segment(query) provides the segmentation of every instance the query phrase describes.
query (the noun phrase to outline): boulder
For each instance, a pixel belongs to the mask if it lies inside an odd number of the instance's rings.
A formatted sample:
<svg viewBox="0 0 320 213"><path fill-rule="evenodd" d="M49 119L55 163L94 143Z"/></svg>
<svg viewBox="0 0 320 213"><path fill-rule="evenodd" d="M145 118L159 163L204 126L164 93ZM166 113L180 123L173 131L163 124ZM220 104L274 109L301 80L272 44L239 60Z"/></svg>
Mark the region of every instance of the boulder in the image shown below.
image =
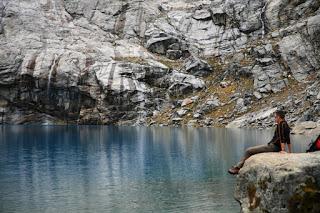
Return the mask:
<svg viewBox="0 0 320 213"><path fill-rule="evenodd" d="M295 124L294 128L293 128L291 133L294 134L303 134L307 132L310 132L310 130L315 130L314 129L320 130L320 124L319 126L316 122L310 121L307 121L303 122L299 122ZM311 131L313 132L315 131Z"/></svg>
<svg viewBox="0 0 320 213"><path fill-rule="evenodd" d="M169 47L171 45L179 42L179 40L178 39L171 36L166 35L162 35L164 36L154 37L150 38L147 42L146 46L148 50L154 53L162 54L164 55L166 54ZM172 54L171 52L170 54Z"/></svg>
<svg viewBox="0 0 320 213"><path fill-rule="evenodd" d="M261 93L257 92L256 90L253 94L258 100L262 99L262 97Z"/></svg>
<svg viewBox="0 0 320 213"><path fill-rule="evenodd" d="M198 119L202 117L203 116L199 113L195 113L193 116L193 118Z"/></svg>
<svg viewBox="0 0 320 213"><path fill-rule="evenodd" d="M268 44L260 46L257 46L252 49L252 52L255 57L257 57L257 59L263 59L265 57L272 57L273 53L274 55L272 44L268 43Z"/></svg>
<svg viewBox="0 0 320 213"><path fill-rule="evenodd" d="M241 206L241 212L245 213L254 212L284 213L291 212L306 212L314 213L319 212L320 206L320 151L313 153L288 154L272 153L265 153L252 156L245 162L244 166L237 177L234 196Z"/></svg>
<svg viewBox="0 0 320 213"><path fill-rule="evenodd" d="M212 19L211 12L209 10L205 9L199 9L201 10L196 10L192 17L197 20L203 20L203 21Z"/></svg>
<svg viewBox="0 0 320 213"><path fill-rule="evenodd" d="M185 60L184 68L183 69L188 73L197 76L202 76L200 77L207 76L213 72L213 70L211 66L205 61L198 58L194 56L191 56Z"/></svg>
<svg viewBox="0 0 320 213"><path fill-rule="evenodd" d="M258 92L263 93L267 93L271 92L275 93L279 92L287 86L288 82L288 80L283 78L281 74L281 68L279 64L277 63L273 63L275 64L263 65L255 65L252 70L254 77L254 87Z"/></svg>
<svg viewBox="0 0 320 213"><path fill-rule="evenodd" d="M240 98L236 101L236 104L235 109L239 112L241 113L246 111L249 109L246 107L245 100L246 99Z"/></svg>
<svg viewBox="0 0 320 213"><path fill-rule="evenodd" d="M221 82L220 83L220 87L225 88L231 85L231 82L229 81L223 81Z"/></svg>
<svg viewBox="0 0 320 213"><path fill-rule="evenodd" d="M186 106L193 103L193 100L191 98L187 98L183 100L181 104L182 107Z"/></svg>
<svg viewBox="0 0 320 213"><path fill-rule="evenodd" d="M198 107L197 113L202 114L208 113L209 112L213 110L221 105L221 103L218 97L212 96L206 100L203 104Z"/></svg>
<svg viewBox="0 0 320 213"><path fill-rule="evenodd" d="M185 114L189 111L186 109L181 109L176 112L179 117L183 117L185 115L187 115Z"/></svg>
<svg viewBox="0 0 320 213"><path fill-rule="evenodd" d="M167 50L166 55L166 57L172 60L179 59L182 57L182 51L180 50L169 50L171 49Z"/></svg>
<svg viewBox="0 0 320 213"><path fill-rule="evenodd" d="M174 123L179 123L184 119L180 118L176 118L178 117L172 119L173 124Z"/></svg>
<svg viewBox="0 0 320 213"><path fill-rule="evenodd" d="M226 128L239 128L247 126L252 123L254 123L269 118L276 112L277 108L276 107L274 108L269 108L263 109L257 112L252 113L248 113L238 118L231 122L226 125Z"/></svg>
<svg viewBox="0 0 320 213"><path fill-rule="evenodd" d="M271 58L257 58L256 60L259 64L267 66L268 65L270 65L274 63L273 59Z"/></svg>
<svg viewBox="0 0 320 213"><path fill-rule="evenodd" d="M182 73L175 71L173 71L169 78L170 86L168 90L173 94L181 94L191 92L197 90L202 89L206 86L205 85L204 81L192 75L190 75Z"/></svg>

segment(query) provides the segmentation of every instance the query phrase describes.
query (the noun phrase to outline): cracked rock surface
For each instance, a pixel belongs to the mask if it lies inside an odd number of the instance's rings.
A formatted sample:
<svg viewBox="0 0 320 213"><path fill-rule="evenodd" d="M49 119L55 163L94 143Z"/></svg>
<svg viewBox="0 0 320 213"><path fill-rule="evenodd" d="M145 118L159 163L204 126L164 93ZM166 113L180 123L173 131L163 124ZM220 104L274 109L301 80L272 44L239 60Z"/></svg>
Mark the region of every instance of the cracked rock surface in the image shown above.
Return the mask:
<svg viewBox="0 0 320 213"><path fill-rule="evenodd" d="M305 89L302 94L283 100L284 105L290 110L296 102L305 107L308 101L314 102L307 110L291 113L292 122L313 120L315 123L319 117L319 94L309 95L307 88L318 81L320 62L320 2L316 0L289 1L285 0L226 0L203 0L199 1L183 0L125 0L121 1L115 0L0 0L0 122L17 124L34 123L125 124L187 124L188 120L184 116L190 115L194 124L207 125L199 116L193 116L201 106L206 106L205 101L213 96L222 102L212 107L205 107L200 114L212 114L213 125L226 124L237 119L245 113L253 113L260 110L254 110L250 105L288 89L293 82L304 85ZM168 122L154 117L168 111L173 115L180 109L174 104L179 99L189 98L197 95L201 96L182 117L179 122L170 120L175 116L169 116ZM216 94L211 94L212 87L232 92L223 98ZM246 79L254 83L244 91L240 91L241 85L238 80ZM219 115L213 112L235 105L231 114ZM240 126L249 126L258 122L249 123L248 119L243 119ZM222 82L230 82L222 88L218 85ZM268 126L271 122L262 120L263 126ZM232 90L228 88L236 84L239 88Z"/></svg>

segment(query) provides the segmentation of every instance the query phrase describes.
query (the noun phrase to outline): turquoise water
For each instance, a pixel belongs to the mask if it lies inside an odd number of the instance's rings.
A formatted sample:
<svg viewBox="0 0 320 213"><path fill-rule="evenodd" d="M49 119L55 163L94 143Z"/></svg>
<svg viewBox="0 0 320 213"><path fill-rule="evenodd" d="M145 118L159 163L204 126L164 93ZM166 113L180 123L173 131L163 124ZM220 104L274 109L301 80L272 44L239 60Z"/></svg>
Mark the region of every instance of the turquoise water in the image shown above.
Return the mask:
<svg viewBox="0 0 320 213"><path fill-rule="evenodd" d="M272 132L268 131L203 128L171 128L80 126L1 126L0 134L0 212L227 212L239 212L239 205L233 198L234 177L227 174L227 169L237 161L248 146L264 143L272 138ZM294 152L304 151L306 146L306 139L302 137L293 137Z"/></svg>

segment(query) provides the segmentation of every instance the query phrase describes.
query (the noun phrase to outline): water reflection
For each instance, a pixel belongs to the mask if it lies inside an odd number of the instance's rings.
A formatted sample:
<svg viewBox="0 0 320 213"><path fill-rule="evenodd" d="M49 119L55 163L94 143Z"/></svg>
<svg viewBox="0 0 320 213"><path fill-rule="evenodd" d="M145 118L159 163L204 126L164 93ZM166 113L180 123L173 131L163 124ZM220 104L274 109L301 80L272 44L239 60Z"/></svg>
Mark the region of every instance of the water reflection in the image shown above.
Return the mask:
<svg viewBox="0 0 320 213"><path fill-rule="evenodd" d="M207 212L237 212L239 208L237 203L233 199L233 185L235 179L227 174L226 170L240 158L247 147L265 143L271 139L273 131L241 130L237 129L187 128L159 128L125 127L81 126L64 127L60 126L4 126L0 131L0 212L144 212L148 211L165 212L192 212L196 211ZM294 151L300 152L305 150L308 139L302 136L293 137Z"/></svg>

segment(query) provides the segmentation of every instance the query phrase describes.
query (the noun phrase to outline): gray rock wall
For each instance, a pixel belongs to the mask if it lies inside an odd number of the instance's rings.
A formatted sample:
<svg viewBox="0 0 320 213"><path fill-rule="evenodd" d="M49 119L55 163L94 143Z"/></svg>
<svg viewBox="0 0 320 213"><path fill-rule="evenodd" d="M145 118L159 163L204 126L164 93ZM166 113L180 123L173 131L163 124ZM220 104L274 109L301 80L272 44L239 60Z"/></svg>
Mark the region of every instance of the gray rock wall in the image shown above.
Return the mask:
<svg viewBox="0 0 320 213"><path fill-rule="evenodd" d="M204 92L210 85L206 79L219 76L223 79L236 72L240 75L253 80L254 84L249 92L255 92L255 96L263 98L285 90L291 79L303 83L310 81L319 73L320 61L319 55L320 7L319 0L305 0L297 2L285 0L270 1L246 0L211 1L207 0L197 1L182 0L140 1L95 0L91 1L79 0L0 0L0 93L2 116L5 123L42 122L38 114L45 115L43 122L64 122L99 124L119 123L146 124L155 111L162 111L171 106L173 99L180 96L191 96L200 91L208 98L212 95ZM209 64L205 61L214 58L219 58L219 65ZM236 114L230 119L236 119ZM232 77L231 81L238 81ZM248 111L239 109L240 112Z"/></svg>

